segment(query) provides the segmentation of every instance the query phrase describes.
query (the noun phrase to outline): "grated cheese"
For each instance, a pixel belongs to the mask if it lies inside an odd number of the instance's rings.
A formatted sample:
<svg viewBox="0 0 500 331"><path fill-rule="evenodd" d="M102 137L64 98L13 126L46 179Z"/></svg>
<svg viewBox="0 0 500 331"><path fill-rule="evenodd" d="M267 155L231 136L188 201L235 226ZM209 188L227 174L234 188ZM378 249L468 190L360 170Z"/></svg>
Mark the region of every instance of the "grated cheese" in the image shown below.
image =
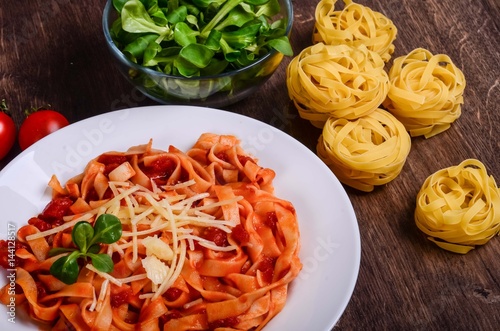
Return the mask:
<svg viewBox="0 0 500 331"><path fill-rule="evenodd" d="M147 274L138 274L140 275L136 275L124 278L116 279L119 281L123 284L130 283L132 282L141 280L147 278Z"/></svg>
<svg viewBox="0 0 500 331"><path fill-rule="evenodd" d="M181 188L185 188L190 186L196 184L196 181L193 179L189 180L188 181L173 185L167 185L163 186L163 189L167 190L165 191L171 190L175 190Z"/></svg>
<svg viewBox="0 0 500 331"><path fill-rule="evenodd" d="M170 224L168 223L163 223L155 228L139 231L123 231L122 233L122 237L142 236L157 232L166 228L170 226Z"/></svg>
<svg viewBox="0 0 500 331"><path fill-rule="evenodd" d="M179 261L176 266L174 273L163 282L153 297L153 300L164 293L169 289L180 274L182 270L186 257L186 244L184 240L182 240L180 246L180 255L179 253L180 258ZM173 256L176 257L177 255Z"/></svg>
<svg viewBox="0 0 500 331"><path fill-rule="evenodd" d="M158 285L162 284L167 277L170 268L166 265L154 255L146 257L142 259L142 265L146 271L147 276L151 281L154 285Z"/></svg>
<svg viewBox="0 0 500 331"><path fill-rule="evenodd" d="M93 287L93 300L91 306L89 307L89 311L94 311L97 304L97 299L95 291L95 287Z"/></svg>
<svg viewBox="0 0 500 331"><path fill-rule="evenodd" d="M90 270L92 271L101 277L116 285L120 287L123 283L114 277L107 273L102 272L98 270L91 264L87 264L85 267Z"/></svg>
<svg viewBox="0 0 500 331"><path fill-rule="evenodd" d="M95 311L100 311L102 307L105 297L106 297L107 291L109 285L109 281L107 278L106 281L105 279L101 285L101 288L99 296L97 300L97 304L95 308L97 310Z"/></svg>
<svg viewBox="0 0 500 331"><path fill-rule="evenodd" d="M61 232L69 228L73 227L76 223L80 221L80 219L76 219L74 220L66 223L57 227L41 232L36 233L28 236L26 236L26 240L28 241L37 239Z"/></svg>
<svg viewBox="0 0 500 331"><path fill-rule="evenodd" d="M173 259L173 252L169 245L165 242L156 236L152 237L143 238L142 243L146 248L146 255L153 255L162 260L168 261Z"/></svg>
<svg viewBox="0 0 500 331"><path fill-rule="evenodd" d="M203 299L201 298L199 298L195 300L187 303L182 306L184 310L185 308L186 310L191 308L192 307L196 305L201 304L203 303Z"/></svg>
<svg viewBox="0 0 500 331"><path fill-rule="evenodd" d="M186 258L188 248L192 250L196 241L202 246L218 251L227 251L236 250L234 246L221 247L210 241L193 234L193 230L188 226L216 227L230 234L233 221L221 220L202 211L238 202L243 197L237 197L222 201L212 202L205 205L193 207L196 201L207 201L208 193L202 193L189 197L182 195L162 195L158 187L153 186L153 190L126 182L115 182L110 181L109 186L115 197L104 202L84 215L80 215L64 224L55 228L27 236L27 241L48 236L72 228L78 221L86 220L91 222L101 214L108 213L116 216L130 229L122 231L122 237L119 241L108 246L106 250L107 254L111 256L115 251L123 257L126 249L132 247L132 262L139 260L139 245L143 245L146 250L146 257L141 261L146 273L121 279L116 278L107 273L101 272L89 263L85 267L105 279L106 284L111 283L119 286L123 284L147 278L153 283L152 292L144 294L140 297L156 298L165 293L180 275ZM103 297L105 288L104 282L98 298L95 293L91 308L98 309L99 301ZM169 189L184 188L195 183L194 179L184 183L163 187ZM172 236L168 244L158 237L158 233L167 231ZM140 224L149 225L150 229L138 230ZM143 198L148 204L139 203Z"/></svg>

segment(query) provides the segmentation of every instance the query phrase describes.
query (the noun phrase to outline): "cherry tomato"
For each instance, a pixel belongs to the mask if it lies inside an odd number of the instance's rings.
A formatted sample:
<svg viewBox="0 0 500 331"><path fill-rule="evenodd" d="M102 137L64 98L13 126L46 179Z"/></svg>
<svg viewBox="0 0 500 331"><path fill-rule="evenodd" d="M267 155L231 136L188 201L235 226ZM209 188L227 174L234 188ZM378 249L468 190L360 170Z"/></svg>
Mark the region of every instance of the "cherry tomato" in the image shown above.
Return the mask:
<svg viewBox="0 0 500 331"><path fill-rule="evenodd" d="M8 153L11 149L15 142L16 138L16 128L15 124L13 120L9 115L2 111L0 111L0 159L3 159Z"/></svg>
<svg viewBox="0 0 500 331"><path fill-rule="evenodd" d="M21 149L24 150L37 141L48 135L69 124L68 120L59 112L52 110L47 110L38 110L32 113L25 119L20 128L18 138Z"/></svg>

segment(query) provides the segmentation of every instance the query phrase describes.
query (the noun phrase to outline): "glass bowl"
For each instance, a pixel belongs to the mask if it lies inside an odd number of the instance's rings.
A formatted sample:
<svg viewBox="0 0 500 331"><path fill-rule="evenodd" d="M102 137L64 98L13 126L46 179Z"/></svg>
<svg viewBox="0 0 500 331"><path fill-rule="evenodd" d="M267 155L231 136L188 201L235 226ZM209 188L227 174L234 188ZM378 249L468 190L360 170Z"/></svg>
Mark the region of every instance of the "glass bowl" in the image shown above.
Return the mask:
<svg viewBox="0 0 500 331"><path fill-rule="evenodd" d="M162 104L180 104L197 105L209 107L223 107L237 102L249 96L262 86L271 76L278 67L285 55L273 49L253 63L244 67L216 75L187 77L171 75L134 63L119 49L112 36L111 29L113 23L118 17L118 13L113 6L113 0L108 0L103 11L103 30L107 45L120 71L132 85L148 97ZM272 19L284 19L286 23L285 36L289 35L292 27L293 17L292 0L278 0L281 12Z"/></svg>

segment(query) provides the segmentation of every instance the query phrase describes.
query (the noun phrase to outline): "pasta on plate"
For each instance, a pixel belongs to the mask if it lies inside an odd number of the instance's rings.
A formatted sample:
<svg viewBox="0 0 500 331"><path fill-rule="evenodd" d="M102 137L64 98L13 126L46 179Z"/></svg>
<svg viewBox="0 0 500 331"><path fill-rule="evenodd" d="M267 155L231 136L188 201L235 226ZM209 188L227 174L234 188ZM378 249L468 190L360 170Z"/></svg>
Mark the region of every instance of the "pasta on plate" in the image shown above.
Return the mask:
<svg viewBox="0 0 500 331"><path fill-rule="evenodd" d="M49 184L53 192L52 200L43 211L18 230L15 255L16 273L16 294L9 293L7 284L0 292L0 301L6 305L14 294L17 305L24 305L33 319L49 325L54 330L259 330L284 308L290 283L298 274L302 266L298 256L300 246L298 225L295 210L291 202L275 197L273 190L274 170L261 166L241 148L237 137L204 133L187 153L171 146L166 151L154 149L151 143L132 147L125 152L107 152L90 161L82 173L62 185L54 175ZM50 257L49 252L52 248L71 249L75 247L71 231L77 222L86 221L92 224L102 214L110 214L119 218L122 228L121 237L113 244L100 244L100 253L109 255L115 265L110 273L103 272L86 260L81 261L77 282L68 285L49 272L51 265L65 253ZM6 240L0 242L1 253L5 254Z"/></svg>

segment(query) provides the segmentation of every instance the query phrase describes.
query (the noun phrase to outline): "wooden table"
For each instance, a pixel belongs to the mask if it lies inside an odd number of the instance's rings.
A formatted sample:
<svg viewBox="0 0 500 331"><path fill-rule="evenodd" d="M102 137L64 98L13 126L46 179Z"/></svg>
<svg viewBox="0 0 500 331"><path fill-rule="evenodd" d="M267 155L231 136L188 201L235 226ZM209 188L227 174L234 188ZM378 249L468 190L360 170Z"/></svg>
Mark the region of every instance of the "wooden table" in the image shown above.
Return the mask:
<svg viewBox="0 0 500 331"><path fill-rule="evenodd" d="M462 115L448 130L430 139L414 138L410 154L400 176L390 183L368 194L346 188L358 218L362 247L362 256L358 281L351 300L334 330L497 330L500 322L500 237L495 237L487 244L464 255L449 253L431 244L415 226L413 215L416 195L426 177L437 170L457 164L468 157L483 161L491 175L500 183L500 66L500 6L498 0L382 0L376 1L358 0L391 18L398 28L395 56L401 56L418 47L424 47L434 53L446 53L464 73L467 81ZM156 104L135 91L115 69L113 60L106 47L101 26L101 17L104 1L93 0L76 2L65 0L0 0L0 98L6 98L18 126L23 119L23 109L49 103L73 122L116 109ZM293 136L314 151L320 131L298 116L297 110L289 100L285 83L285 69L290 59L285 59L276 74L251 98L223 109L253 117L270 124ZM294 0L294 27L291 39L296 53L310 45L316 0ZM21 151L17 145L6 158L0 161L0 169Z"/></svg>

